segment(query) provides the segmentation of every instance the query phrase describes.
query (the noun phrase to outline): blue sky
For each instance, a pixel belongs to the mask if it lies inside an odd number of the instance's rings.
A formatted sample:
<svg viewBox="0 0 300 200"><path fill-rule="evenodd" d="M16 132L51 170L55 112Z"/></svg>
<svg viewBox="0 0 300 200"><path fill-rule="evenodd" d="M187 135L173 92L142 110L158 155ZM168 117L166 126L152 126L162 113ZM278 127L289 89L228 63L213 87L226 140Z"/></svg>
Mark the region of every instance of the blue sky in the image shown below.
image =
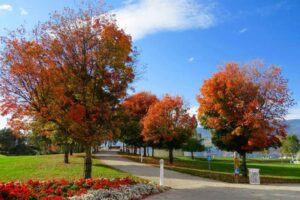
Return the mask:
<svg viewBox="0 0 300 200"><path fill-rule="evenodd" d="M142 78L135 83L136 91L145 90L150 91L160 96L166 93L183 96L193 110L197 107L196 97L204 79L208 79L224 62L233 61L244 63L254 59L261 59L267 64L275 64L282 67L284 76L289 79L289 86L298 105L294 106L290 111L288 119L300 118L300 27L299 23L300 17L300 1L294 0L247 0L148 0L106 0L107 4L112 6L112 10L116 15L119 24L128 33L132 35L135 45L141 53L139 57L140 65L146 68ZM25 23L26 27L30 28L38 22L46 20L49 12L61 9L65 6L76 7L76 0L28 0L24 1L18 0L0 0L0 35L6 35L5 28L11 30ZM0 118L0 127L4 126L5 119Z"/></svg>

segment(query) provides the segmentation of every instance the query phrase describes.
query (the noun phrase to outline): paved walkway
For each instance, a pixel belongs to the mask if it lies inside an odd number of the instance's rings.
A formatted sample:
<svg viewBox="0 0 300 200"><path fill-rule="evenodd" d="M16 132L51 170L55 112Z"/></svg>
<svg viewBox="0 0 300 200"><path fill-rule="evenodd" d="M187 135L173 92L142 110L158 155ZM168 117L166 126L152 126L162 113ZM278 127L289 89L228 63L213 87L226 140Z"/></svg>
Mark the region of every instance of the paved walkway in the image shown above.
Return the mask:
<svg viewBox="0 0 300 200"><path fill-rule="evenodd" d="M169 170L165 170L165 185L172 187L172 189L164 193L147 198L147 200L254 200L295 200L300 199L300 184L280 185L259 185L237 184L231 184L198 177L173 171ZM115 152L100 152L98 155L102 162L112 167L152 181L159 182L159 168L150 165L134 162L120 156Z"/></svg>

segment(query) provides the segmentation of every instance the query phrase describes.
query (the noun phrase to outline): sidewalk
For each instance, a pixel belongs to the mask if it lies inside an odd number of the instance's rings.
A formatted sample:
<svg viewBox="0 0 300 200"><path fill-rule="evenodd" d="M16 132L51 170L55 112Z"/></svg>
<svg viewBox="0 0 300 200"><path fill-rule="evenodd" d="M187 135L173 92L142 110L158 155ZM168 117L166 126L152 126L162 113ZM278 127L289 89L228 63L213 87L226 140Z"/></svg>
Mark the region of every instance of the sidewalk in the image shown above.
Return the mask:
<svg viewBox="0 0 300 200"><path fill-rule="evenodd" d="M300 184L280 185L258 185L236 184L225 183L177 172L169 170L165 170L165 185L173 188L170 191L147 198L149 200L203 200L251 200L255 199L272 200L283 200L289 199L293 200L300 199ZM150 165L134 162L122 157L115 152L111 151L98 153L97 155L103 163L112 167L152 181L159 182L159 168Z"/></svg>

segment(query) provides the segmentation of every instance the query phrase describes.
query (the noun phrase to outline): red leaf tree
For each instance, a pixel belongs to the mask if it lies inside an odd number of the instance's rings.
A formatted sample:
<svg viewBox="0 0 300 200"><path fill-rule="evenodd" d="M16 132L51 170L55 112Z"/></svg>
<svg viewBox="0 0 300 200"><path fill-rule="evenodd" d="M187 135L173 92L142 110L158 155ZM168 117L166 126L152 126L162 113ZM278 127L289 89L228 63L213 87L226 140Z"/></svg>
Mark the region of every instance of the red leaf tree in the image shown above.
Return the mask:
<svg viewBox="0 0 300 200"><path fill-rule="evenodd" d="M180 96L173 97L166 95L165 97L156 103L151 106L147 114L144 118L143 121L144 128L142 133L145 141L150 141L163 147L166 147L169 151L169 161L172 165L173 161L173 150L179 148L190 138L195 134L197 123L195 116L191 117L188 112L188 108L184 104L183 100Z"/></svg>
<svg viewBox="0 0 300 200"><path fill-rule="evenodd" d="M29 37L21 30L3 39L5 46L1 53L0 89L1 95L0 110L2 115L10 114L12 116L10 124L15 130L26 129L28 122L40 119L54 123L67 135L77 142L85 146L84 178L90 178L92 165L91 152L91 147L106 139L114 130L115 117L121 101L126 96L127 88L134 78L134 67L135 53L132 47L131 37L127 35L117 26L113 17L99 9L99 5L83 7L77 10L67 8L61 12L55 12L47 22L38 26Z"/></svg>
<svg viewBox="0 0 300 200"><path fill-rule="evenodd" d="M280 139L286 135L284 119L287 113L289 107L294 104L288 89L287 80L282 77L280 68L275 66L265 67L260 62L255 62L241 67L236 63L228 63L223 67L209 79L205 81L197 98L200 105L198 112L198 118L204 127L211 130L212 136L212 141L218 148L228 151L236 151L243 157L242 171L244 176L247 176L246 161L246 153L250 153L254 151L259 151L271 147L278 147L280 144Z"/></svg>
<svg viewBox="0 0 300 200"><path fill-rule="evenodd" d="M148 92L141 92L134 94L125 99L122 105L123 111L124 109L123 124L121 130L121 140L127 144L128 145L132 145L136 148L137 147L144 147L144 156L146 156L146 147L147 143L144 142L142 134L141 135L143 128L142 120L145 116L149 110L150 106L157 102L158 100L156 96Z"/></svg>

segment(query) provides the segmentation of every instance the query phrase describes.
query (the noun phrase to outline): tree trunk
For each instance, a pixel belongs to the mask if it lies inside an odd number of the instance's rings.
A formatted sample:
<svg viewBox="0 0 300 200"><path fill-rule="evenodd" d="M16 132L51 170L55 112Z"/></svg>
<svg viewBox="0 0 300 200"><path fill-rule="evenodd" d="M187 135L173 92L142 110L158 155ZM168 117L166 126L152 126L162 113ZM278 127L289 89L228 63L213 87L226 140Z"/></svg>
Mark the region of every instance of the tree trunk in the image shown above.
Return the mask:
<svg viewBox="0 0 300 200"><path fill-rule="evenodd" d="M92 159L91 146L86 146L85 151L84 169L84 179L88 179L91 178L92 168Z"/></svg>
<svg viewBox="0 0 300 200"><path fill-rule="evenodd" d="M68 164L69 162L69 144L65 143L67 144L64 144L64 163Z"/></svg>
<svg viewBox="0 0 300 200"><path fill-rule="evenodd" d="M147 152L147 147L145 145L144 148L143 156L146 157L147 156L146 152L147 154L146 150Z"/></svg>
<svg viewBox="0 0 300 200"><path fill-rule="evenodd" d="M134 146L134 152L133 152L136 156L137 152L137 148L138 147Z"/></svg>
<svg viewBox="0 0 300 200"><path fill-rule="evenodd" d="M152 147L152 157L154 157L154 147Z"/></svg>
<svg viewBox="0 0 300 200"><path fill-rule="evenodd" d="M247 177L247 171L246 158L246 154L244 151L242 154L241 152L242 160L241 171L243 176L246 177Z"/></svg>
<svg viewBox="0 0 300 200"><path fill-rule="evenodd" d="M126 153L130 153L130 150L127 144L125 144L125 151Z"/></svg>
<svg viewBox="0 0 300 200"><path fill-rule="evenodd" d="M77 151L78 154L80 151L80 145L77 143L76 142L77 147L76 145Z"/></svg>
<svg viewBox="0 0 300 200"><path fill-rule="evenodd" d="M173 164L173 148L169 148L169 163L172 164Z"/></svg>
<svg viewBox="0 0 300 200"><path fill-rule="evenodd" d="M73 154L74 143L71 143L69 152L71 157Z"/></svg>
<svg viewBox="0 0 300 200"><path fill-rule="evenodd" d="M193 160L194 158L194 153L195 152L191 151L191 156Z"/></svg>
<svg viewBox="0 0 300 200"><path fill-rule="evenodd" d="M96 153L98 152L97 147L98 146L94 146L93 148L93 152Z"/></svg>

